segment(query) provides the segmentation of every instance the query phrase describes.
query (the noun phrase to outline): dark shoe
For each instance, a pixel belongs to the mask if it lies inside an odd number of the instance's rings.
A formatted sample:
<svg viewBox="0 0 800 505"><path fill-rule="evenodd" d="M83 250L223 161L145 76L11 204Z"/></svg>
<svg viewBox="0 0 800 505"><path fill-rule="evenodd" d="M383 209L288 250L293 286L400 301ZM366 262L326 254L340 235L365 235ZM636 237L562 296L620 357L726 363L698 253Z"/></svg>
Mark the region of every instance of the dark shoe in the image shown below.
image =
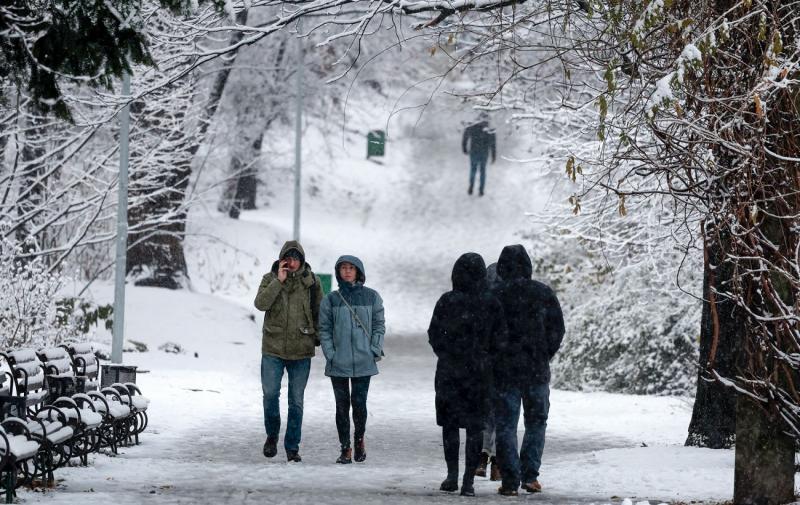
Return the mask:
<svg viewBox="0 0 800 505"><path fill-rule="evenodd" d="M521 483L522 490L523 489L529 493L536 493L542 491L542 487L538 480L534 480L529 483Z"/></svg>
<svg viewBox="0 0 800 505"><path fill-rule="evenodd" d="M491 457L490 476L490 481L501 481L502 477L500 467L495 458L496 457Z"/></svg>
<svg viewBox="0 0 800 505"><path fill-rule="evenodd" d="M359 462L363 462L366 458L366 452L364 438L355 441L354 461Z"/></svg>
<svg viewBox="0 0 800 505"><path fill-rule="evenodd" d="M336 463L341 464L348 464L352 463L352 449L348 447L349 448L342 448L340 456L337 458Z"/></svg>
<svg viewBox="0 0 800 505"><path fill-rule="evenodd" d="M505 496L518 496L518 491L515 489L505 488L502 486L498 488L498 494Z"/></svg>
<svg viewBox="0 0 800 505"><path fill-rule="evenodd" d="M475 495L474 486L471 484L465 484L463 485L462 485L460 494L461 496L465 496L474 497Z"/></svg>
<svg viewBox="0 0 800 505"><path fill-rule="evenodd" d="M277 453L277 438L268 437L264 444L263 449L263 453L265 457L270 458L274 457Z"/></svg>
<svg viewBox="0 0 800 505"><path fill-rule="evenodd" d="M486 477L487 467L489 460L489 455L485 452L481 452L480 458L479 460L479 464L475 472L475 476Z"/></svg>
<svg viewBox="0 0 800 505"><path fill-rule="evenodd" d="M440 487L440 491L450 492L454 492L458 490L458 480L454 478L452 480L449 476L441 483Z"/></svg>
<svg viewBox="0 0 800 505"><path fill-rule="evenodd" d="M479 191L479 196L484 196L484 191L482 190Z"/></svg>
<svg viewBox="0 0 800 505"><path fill-rule="evenodd" d="M287 451L287 461L290 462L300 462L303 460L302 459L297 451Z"/></svg>
<svg viewBox="0 0 800 505"><path fill-rule="evenodd" d="M473 188L471 185L468 189L468 195L472 195L473 193Z"/></svg>

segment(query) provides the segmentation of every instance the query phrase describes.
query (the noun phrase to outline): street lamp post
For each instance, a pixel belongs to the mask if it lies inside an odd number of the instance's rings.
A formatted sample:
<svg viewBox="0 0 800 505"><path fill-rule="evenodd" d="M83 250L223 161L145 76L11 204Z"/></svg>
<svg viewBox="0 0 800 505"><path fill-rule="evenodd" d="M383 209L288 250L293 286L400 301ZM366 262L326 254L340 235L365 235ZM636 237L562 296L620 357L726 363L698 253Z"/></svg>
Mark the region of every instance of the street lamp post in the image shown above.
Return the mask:
<svg viewBox="0 0 800 505"><path fill-rule="evenodd" d="M120 164L118 183L117 235L115 267L115 290L111 361L115 364L122 364L122 350L124 335L125 292L128 223L127 219L128 195L129 143L130 115L129 103L130 99L130 76L126 71L123 75L122 88L123 97L127 101L120 114L120 138L119 142Z"/></svg>
<svg viewBox="0 0 800 505"><path fill-rule="evenodd" d="M294 195L294 213L293 236L294 240L299 241L300 237L301 192L301 160L302 138L302 115L304 94L303 91L303 70L304 69L302 39L299 37L300 33L300 26L298 21L297 55L296 82L295 139L295 172Z"/></svg>

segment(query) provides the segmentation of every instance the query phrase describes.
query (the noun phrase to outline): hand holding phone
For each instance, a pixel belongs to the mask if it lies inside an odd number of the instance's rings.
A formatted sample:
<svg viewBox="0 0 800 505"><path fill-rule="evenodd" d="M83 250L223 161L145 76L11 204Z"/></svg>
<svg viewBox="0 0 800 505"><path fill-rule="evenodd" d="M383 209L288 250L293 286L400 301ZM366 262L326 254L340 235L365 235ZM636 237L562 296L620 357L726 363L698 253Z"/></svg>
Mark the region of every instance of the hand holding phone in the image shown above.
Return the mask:
<svg viewBox="0 0 800 505"><path fill-rule="evenodd" d="M277 275L278 280L282 283L286 280L288 271L287 265L287 261L285 260L280 260Z"/></svg>

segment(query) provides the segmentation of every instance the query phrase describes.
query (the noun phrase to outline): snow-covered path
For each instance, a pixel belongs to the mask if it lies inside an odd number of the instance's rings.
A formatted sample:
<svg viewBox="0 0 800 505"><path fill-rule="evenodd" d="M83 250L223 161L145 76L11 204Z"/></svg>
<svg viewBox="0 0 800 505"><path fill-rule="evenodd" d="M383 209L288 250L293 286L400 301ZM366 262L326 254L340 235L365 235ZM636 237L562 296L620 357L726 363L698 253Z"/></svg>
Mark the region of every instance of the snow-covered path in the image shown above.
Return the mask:
<svg viewBox="0 0 800 505"><path fill-rule="evenodd" d="M197 331L181 340L187 352L178 356L152 352L126 355L126 361L152 371L139 377L139 383L153 400L150 410L152 422L138 447L123 449L118 457L94 456L89 467L58 470L61 480L55 493L22 493L23 499L55 504L70 503L259 503L443 503L466 500L437 491L444 472L439 429L435 424L432 383L435 362L422 335L398 339L387 338L387 357L371 386L367 432L368 458L364 464L335 465L337 450L333 397L329 381L322 373L323 360L315 357L306 394L301 464L287 464L282 450L270 461L262 457L263 429L258 372L258 332L243 310L220 303L229 315L224 319L205 312L211 297L184 294L177 299L158 289L131 289L132 316L143 322L130 324L132 333L155 330L145 315L156 315L173 301L198 318L186 327ZM732 461L732 453L682 448L679 444L691 410L681 399L554 391L542 479L547 493L523 496L519 499L548 503L612 503L626 497L658 501L726 498ZM475 486L480 499L503 503L506 499L496 495L496 483L478 478ZM225 330L238 336L239 340L214 339L215 333ZM175 340L169 330L158 338Z"/></svg>

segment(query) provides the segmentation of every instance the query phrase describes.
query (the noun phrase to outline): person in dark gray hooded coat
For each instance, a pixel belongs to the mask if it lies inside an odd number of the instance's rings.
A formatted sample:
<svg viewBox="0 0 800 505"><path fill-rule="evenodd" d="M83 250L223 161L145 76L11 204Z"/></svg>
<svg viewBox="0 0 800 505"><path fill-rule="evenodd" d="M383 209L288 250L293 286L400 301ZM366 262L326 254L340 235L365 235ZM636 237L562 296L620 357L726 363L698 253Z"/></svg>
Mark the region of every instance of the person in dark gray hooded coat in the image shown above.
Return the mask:
<svg viewBox="0 0 800 505"><path fill-rule="evenodd" d="M320 306L320 337L321 347L326 360L325 374L331 378L336 404L336 423L341 450L337 463L351 463L353 458L359 463L367 458L364 439L367 417L367 397L371 376L378 374L377 362L383 355L383 345L385 329L383 301L377 291L363 286L366 279L364 265L356 256L344 255L337 260L335 268L339 289L325 296ZM352 454L350 434L350 408L352 404L354 426L355 455Z"/></svg>
<svg viewBox="0 0 800 505"><path fill-rule="evenodd" d="M496 335L504 339L505 325L500 304L487 290L485 262L477 253L466 253L455 262L452 274L453 290L442 295L436 304L428 331L429 342L438 359L435 378L435 399L437 423L442 427L443 444L448 476L442 483L440 489L444 491L454 491L458 489L459 429L466 429L465 469L462 482L461 495L474 496L473 482L482 446L482 435L490 400L491 365L489 359L492 348L492 340Z"/></svg>
<svg viewBox="0 0 800 505"><path fill-rule="evenodd" d="M496 389L495 404L497 457L502 469L502 485L498 491L505 495L516 495L519 486L529 492L541 492L542 486L538 479L545 439L545 434L550 405L549 400L550 362L560 347L565 331L563 316L558 299L550 287L532 279L532 263L525 248L519 244L506 246L502 251L496 268L500 281L492 291L502 305L508 327L505 338L498 338L493 356L494 385ZM521 449L517 450L517 430L521 403L524 410L525 433Z"/></svg>

